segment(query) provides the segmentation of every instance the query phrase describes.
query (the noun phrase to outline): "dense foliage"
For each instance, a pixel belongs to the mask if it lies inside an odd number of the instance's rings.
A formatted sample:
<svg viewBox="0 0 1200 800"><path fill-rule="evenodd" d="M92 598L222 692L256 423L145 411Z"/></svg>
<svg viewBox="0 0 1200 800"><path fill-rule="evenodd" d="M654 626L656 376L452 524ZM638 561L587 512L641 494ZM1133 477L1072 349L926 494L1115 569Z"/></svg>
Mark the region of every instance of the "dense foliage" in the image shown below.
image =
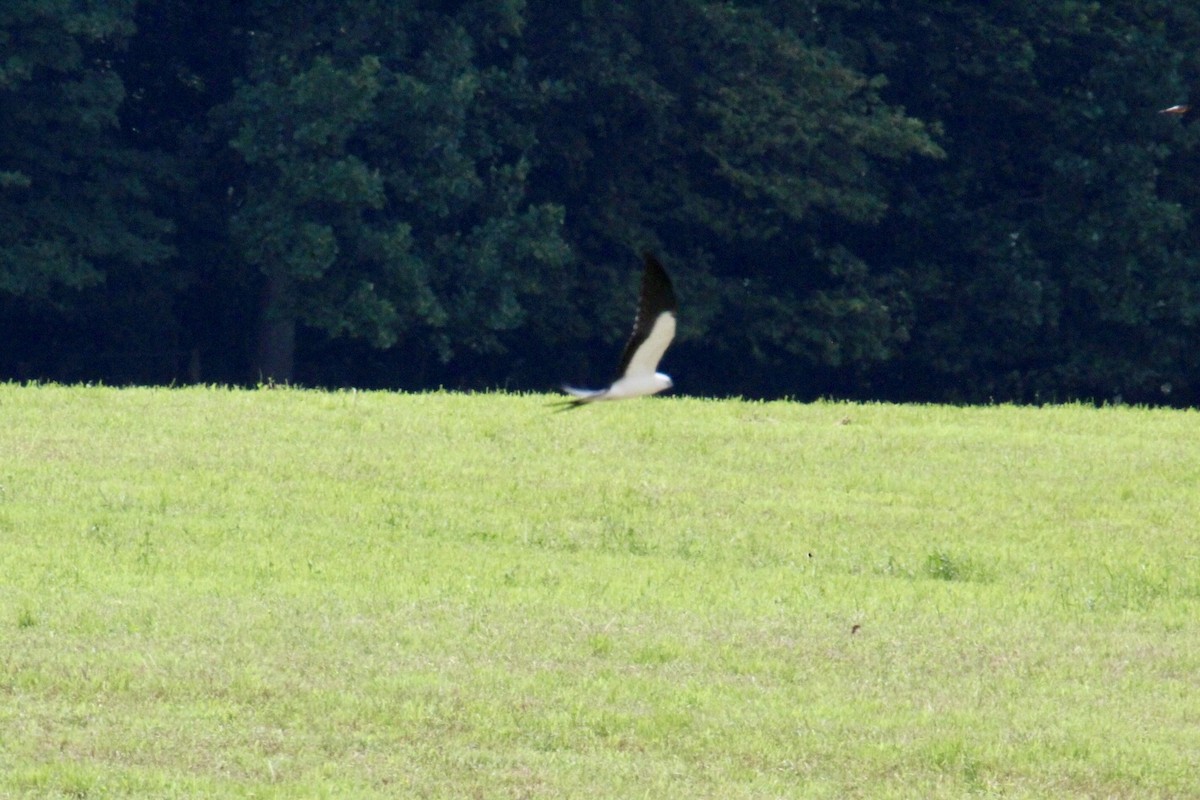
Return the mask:
<svg viewBox="0 0 1200 800"><path fill-rule="evenodd" d="M656 249L675 275L684 315L668 367L686 393L1030 401L1078 398L1200 404L1200 276L1196 257L1200 128L1154 112L1186 98L1188 77L1200 71L1200 12L1183 3L1040 0L1007 3L871 0L665 0L661 2L356 0L8 0L0 18L0 377L119 382L292 380L312 384L550 388L560 379L603 381L629 323L640 248Z"/></svg>

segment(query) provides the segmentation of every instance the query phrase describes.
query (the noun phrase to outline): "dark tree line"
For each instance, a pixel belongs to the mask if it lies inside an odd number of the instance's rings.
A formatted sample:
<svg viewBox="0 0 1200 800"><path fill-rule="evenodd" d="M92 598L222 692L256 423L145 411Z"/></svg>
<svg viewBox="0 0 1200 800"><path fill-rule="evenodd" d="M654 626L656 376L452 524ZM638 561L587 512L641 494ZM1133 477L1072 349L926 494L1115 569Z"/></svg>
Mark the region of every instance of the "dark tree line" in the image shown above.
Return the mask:
<svg viewBox="0 0 1200 800"><path fill-rule="evenodd" d="M1200 264L1197 221L1200 129L1154 112L1186 98L1188 77L1200 74L1200 11L1180 2L793 0L602 2L587 0L8 0L0 6L0 378L129 383L294 381L311 385L550 388L559 380L604 380L629 324L640 248L655 249L674 274L684 316L668 365L686 393L972 401L1093 399L1200 405Z"/></svg>

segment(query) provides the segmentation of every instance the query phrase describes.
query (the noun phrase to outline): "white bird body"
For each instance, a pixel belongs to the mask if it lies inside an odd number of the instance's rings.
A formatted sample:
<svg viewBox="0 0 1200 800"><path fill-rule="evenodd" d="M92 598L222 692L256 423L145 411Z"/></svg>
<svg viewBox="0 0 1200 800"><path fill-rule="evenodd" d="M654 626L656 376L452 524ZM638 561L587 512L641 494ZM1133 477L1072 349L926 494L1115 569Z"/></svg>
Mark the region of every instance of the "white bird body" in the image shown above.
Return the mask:
<svg viewBox="0 0 1200 800"><path fill-rule="evenodd" d="M655 394L673 387L673 380L665 373L655 372L649 375L629 376L619 379L606 389L596 390L584 389L568 386L563 387L564 391L583 402L590 402L625 399Z"/></svg>
<svg viewBox="0 0 1200 800"><path fill-rule="evenodd" d="M623 399L655 394L673 387L673 380L667 375L657 371L658 365L674 337L676 329L676 301L670 280L662 266L653 255L646 253L638 310L633 331L623 353L617 377L608 388L595 390L564 386L563 390L572 396L567 407L573 407L592 402Z"/></svg>

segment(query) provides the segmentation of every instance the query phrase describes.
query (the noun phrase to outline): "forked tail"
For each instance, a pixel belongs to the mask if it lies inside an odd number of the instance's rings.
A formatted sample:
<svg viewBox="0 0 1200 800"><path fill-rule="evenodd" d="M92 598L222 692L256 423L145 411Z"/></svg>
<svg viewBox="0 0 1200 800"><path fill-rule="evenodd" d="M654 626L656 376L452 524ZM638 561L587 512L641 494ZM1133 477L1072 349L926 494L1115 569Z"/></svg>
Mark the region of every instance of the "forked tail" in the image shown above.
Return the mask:
<svg viewBox="0 0 1200 800"><path fill-rule="evenodd" d="M561 399L550 404L559 411L564 411L574 409L600 399L608 390L597 390L583 389L563 384L562 390L572 396L568 399Z"/></svg>

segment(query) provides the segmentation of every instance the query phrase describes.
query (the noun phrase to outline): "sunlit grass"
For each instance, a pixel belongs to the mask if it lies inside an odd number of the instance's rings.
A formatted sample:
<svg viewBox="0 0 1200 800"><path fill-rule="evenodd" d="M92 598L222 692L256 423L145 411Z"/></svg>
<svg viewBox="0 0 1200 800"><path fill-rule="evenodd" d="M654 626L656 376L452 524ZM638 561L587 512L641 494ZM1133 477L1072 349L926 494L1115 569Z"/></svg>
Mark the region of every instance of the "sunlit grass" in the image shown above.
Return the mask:
<svg viewBox="0 0 1200 800"><path fill-rule="evenodd" d="M720 402L664 397L554 414L541 396L0 387L0 795L39 797L943 797L1188 797L1200 783L1200 547L1200 456L1197 413L1120 408L997 408Z"/></svg>

